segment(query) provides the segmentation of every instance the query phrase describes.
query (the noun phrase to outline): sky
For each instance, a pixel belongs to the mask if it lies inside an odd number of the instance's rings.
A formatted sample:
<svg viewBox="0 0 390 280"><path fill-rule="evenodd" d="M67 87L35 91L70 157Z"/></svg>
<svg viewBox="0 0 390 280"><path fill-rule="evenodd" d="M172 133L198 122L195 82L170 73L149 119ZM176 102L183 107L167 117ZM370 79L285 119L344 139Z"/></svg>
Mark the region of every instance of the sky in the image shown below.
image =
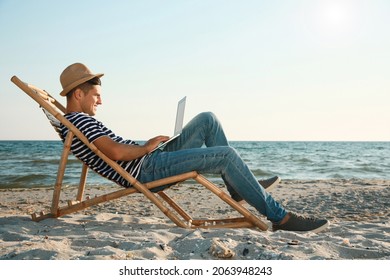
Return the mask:
<svg viewBox="0 0 390 280"><path fill-rule="evenodd" d="M106 1L0 0L0 140L59 140L34 101L9 80L14 74L24 81L46 90L65 104L65 98L58 96L61 89L59 77L64 68L75 62L85 63L93 72L106 74L102 77L102 103L96 117L117 134L132 140L146 140L158 135L172 135L177 103L184 96L188 96L184 123L202 111L213 111L222 123L229 140L272 141L390 141L390 1L386 0L294 0L264 1L258 0L128 1Z"/></svg>

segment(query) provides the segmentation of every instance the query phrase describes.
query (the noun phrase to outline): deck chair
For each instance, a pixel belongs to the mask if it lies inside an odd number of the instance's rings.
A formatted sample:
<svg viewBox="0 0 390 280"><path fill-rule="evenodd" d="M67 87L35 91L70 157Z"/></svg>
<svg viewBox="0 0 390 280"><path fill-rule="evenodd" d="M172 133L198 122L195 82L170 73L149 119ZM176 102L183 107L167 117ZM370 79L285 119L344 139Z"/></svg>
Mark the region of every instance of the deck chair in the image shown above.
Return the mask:
<svg viewBox="0 0 390 280"><path fill-rule="evenodd" d="M61 104L47 92L36 87L23 82L18 77L12 76L11 81L38 103L47 116L54 129L58 132L61 123L69 129L69 133L64 141L62 155L59 163L56 181L54 186L52 202L50 213L39 212L31 214L33 221L40 221L47 218L56 218L85 209L89 207L115 199L136 193L142 193L150 202L154 204L174 223L178 226L184 228L232 228L253 227L263 230L267 230L268 226L246 208L232 199L229 195L203 176L194 171L146 183L142 183L137 180L127 172L114 161L110 159L97 148L94 144L89 142L85 136L71 123L64 117L65 107ZM93 198L87 199L83 198L86 184L89 167L82 162L82 169L76 197L74 201L68 201L67 205L59 205L61 190L68 158L71 152L70 149L73 137L77 137L95 153L130 183L133 187L113 191ZM151 190L158 187L175 184L190 180L194 180L217 196L240 214L238 218L214 219L195 219L188 214L184 209L163 191L153 192Z"/></svg>

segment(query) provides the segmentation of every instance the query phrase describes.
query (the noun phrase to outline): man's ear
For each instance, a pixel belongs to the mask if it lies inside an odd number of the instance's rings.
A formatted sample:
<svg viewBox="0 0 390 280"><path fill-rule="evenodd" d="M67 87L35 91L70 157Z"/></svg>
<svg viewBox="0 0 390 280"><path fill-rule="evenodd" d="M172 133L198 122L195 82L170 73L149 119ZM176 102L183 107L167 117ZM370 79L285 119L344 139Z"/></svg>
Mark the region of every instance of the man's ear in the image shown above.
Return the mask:
<svg viewBox="0 0 390 280"><path fill-rule="evenodd" d="M80 100L83 96L83 91L81 89L77 88L74 92L73 94L75 99L78 100Z"/></svg>

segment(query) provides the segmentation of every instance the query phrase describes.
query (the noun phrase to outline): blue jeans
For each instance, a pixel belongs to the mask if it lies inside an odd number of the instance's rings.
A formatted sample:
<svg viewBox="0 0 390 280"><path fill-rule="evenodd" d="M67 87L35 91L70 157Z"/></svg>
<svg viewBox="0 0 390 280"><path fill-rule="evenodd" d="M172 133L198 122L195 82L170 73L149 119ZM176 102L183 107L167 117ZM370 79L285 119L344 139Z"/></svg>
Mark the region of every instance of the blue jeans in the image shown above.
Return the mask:
<svg viewBox="0 0 390 280"><path fill-rule="evenodd" d="M181 135L175 140L167 144L163 150L157 150L144 160L139 178L140 182L147 182L192 171L196 171L201 174L216 174L221 176L227 188L231 195L237 194L254 207L269 220L275 223L279 223L287 214L286 210L267 193L257 180L234 148L230 147L227 140L221 124L213 113L208 112L199 114L184 127Z"/></svg>

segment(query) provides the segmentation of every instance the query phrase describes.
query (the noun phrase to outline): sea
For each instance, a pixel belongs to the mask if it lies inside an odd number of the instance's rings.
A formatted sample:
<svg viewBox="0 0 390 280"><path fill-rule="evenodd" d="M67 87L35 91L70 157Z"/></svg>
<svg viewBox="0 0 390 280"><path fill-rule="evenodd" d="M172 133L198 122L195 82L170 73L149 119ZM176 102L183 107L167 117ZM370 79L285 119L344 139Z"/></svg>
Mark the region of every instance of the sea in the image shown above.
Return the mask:
<svg viewBox="0 0 390 280"><path fill-rule="evenodd" d="M265 178L276 175L280 176L284 180L353 179L390 179L390 142L304 142L272 141L268 142L260 141L234 141L229 144L237 150L257 178ZM0 141L0 188L48 188L54 186L59 162L62 150L62 141ZM78 185L81 169L81 164L76 158L70 156L63 185L67 186ZM96 185L107 185L112 183L96 174L89 172L88 179L89 184ZM221 180L216 176L207 176L213 181Z"/></svg>

